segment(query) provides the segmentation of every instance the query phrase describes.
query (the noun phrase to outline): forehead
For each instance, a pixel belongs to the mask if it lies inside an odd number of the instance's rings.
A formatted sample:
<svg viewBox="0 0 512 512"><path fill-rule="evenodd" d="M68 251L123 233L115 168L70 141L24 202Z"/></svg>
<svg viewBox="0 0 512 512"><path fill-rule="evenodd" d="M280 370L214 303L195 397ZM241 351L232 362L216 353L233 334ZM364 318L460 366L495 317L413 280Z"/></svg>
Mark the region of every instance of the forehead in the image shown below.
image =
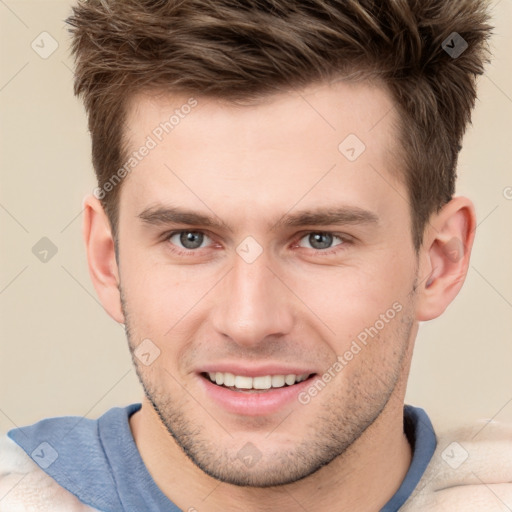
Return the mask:
<svg viewBox="0 0 512 512"><path fill-rule="evenodd" d="M366 83L339 83L318 85L265 98L258 102L244 105L201 96L140 94L132 98L127 109L125 139L130 152L136 152L150 141L151 149L134 167L127 179L127 189L131 189L130 202L148 208L148 201L165 203L171 197L187 197L204 210L207 199L228 202L234 207L247 205L291 207L291 199L304 201L303 206L311 206L323 196L328 201L342 200L344 195L355 204L362 197L365 188L370 191L396 177L397 119L392 100L383 87Z"/></svg>
<svg viewBox="0 0 512 512"><path fill-rule="evenodd" d="M366 142L378 143L383 134L392 135L388 129L396 125L397 119L393 101L384 84L380 83L338 81L329 83L311 85L306 88L265 96L253 101L243 102L199 95L167 93L163 91L140 93L129 98L124 135L128 143L135 143L137 138L156 132L155 137L166 136L172 131L172 138L183 143L191 131L204 141L208 131L211 138L215 135L223 136L228 130L240 136L250 134L250 139L245 139L246 144L252 141L255 145L269 139L275 140L276 132L286 136L281 127L286 127L290 142L292 133L301 134L306 129L316 136L324 138L330 144L329 135L336 133L335 139L351 130L356 131L358 136ZM160 124L172 124L171 129L158 134ZM216 128L216 132L211 132L212 127Z"/></svg>

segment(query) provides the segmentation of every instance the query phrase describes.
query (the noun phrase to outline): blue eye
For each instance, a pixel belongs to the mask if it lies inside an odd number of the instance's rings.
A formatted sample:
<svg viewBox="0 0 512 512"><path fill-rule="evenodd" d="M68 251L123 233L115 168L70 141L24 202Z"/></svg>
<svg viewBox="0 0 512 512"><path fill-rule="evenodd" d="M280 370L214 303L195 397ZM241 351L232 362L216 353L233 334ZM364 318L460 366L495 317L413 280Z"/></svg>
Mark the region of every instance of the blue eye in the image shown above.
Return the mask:
<svg viewBox="0 0 512 512"><path fill-rule="evenodd" d="M204 253L199 249L216 248L213 239L203 232L196 230L181 230L170 232L163 237L169 248L174 253L181 256L194 256L203 257ZM344 249L353 243L352 239L349 235L338 234L327 232L308 232L295 242L295 247L300 247L312 250L317 254L326 255L337 252Z"/></svg>
<svg viewBox="0 0 512 512"><path fill-rule="evenodd" d="M203 233L199 231L179 231L170 234L168 239L172 244L184 249L189 250L194 250L200 248L205 240L205 239L209 240L209 237Z"/></svg>
<svg viewBox="0 0 512 512"><path fill-rule="evenodd" d="M331 233L325 232L313 232L306 235L299 240L299 245L302 240L306 239L309 246L308 248L321 251L327 249L331 249L331 248L345 243L345 240L339 236ZM339 243L333 244L334 239L339 239Z"/></svg>

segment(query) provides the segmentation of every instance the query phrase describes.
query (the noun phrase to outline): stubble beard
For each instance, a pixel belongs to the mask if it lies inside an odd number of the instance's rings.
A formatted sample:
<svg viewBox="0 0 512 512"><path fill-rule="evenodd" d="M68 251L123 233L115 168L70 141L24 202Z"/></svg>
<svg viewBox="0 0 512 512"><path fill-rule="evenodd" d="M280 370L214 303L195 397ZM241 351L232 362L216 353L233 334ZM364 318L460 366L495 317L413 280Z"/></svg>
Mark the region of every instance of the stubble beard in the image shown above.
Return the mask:
<svg viewBox="0 0 512 512"><path fill-rule="evenodd" d="M397 349L385 368L371 369L363 364L352 375L352 381L340 387L330 390L330 400L317 416L309 419L302 436L291 448L283 447L283 443L276 443L271 450L257 441L253 443L261 455L261 459L252 467L244 466L238 453L241 447L247 442L251 442L250 435L246 435L247 439L240 441L226 433L210 415L198 405L197 397L183 401L184 388L177 384L174 391L165 390L149 378L154 372L148 373L134 355L138 337L126 299L120 286L121 299L127 337L135 368L147 399L172 438L190 460L206 474L222 482L234 485L265 488L290 484L310 476L346 452L380 416L393 394L403 372L408 345L414 322L411 308L395 319L399 325L386 337L376 337L371 343L394 343ZM288 422L296 421L304 424L304 416L308 414L308 406L297 403L295 408L279 428L279 436L283 433ZM194 420L198 411L203 413L204 424ZM312 403L322 399L322 393ZM191 414L191 407L195 409Z"/></svg>

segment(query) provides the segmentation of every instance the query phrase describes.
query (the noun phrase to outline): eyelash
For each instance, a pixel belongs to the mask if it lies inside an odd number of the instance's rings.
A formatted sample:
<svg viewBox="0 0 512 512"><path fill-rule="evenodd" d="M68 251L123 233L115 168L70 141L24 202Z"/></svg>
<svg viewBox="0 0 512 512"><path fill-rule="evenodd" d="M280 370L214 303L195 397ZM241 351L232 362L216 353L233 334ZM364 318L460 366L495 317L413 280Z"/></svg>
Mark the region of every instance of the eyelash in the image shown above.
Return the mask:
<svg viewBox="0 0 512 512"><path fill-rule="evenodd" d="M336 245L332 248L322 250L320 249L313 249L302 247L298 248L314 251L315 254L328 255L336 253L345 250L347 245L353 245L354 239L348 235L344 234L327 231L307 231L300 234L294 241L292 245L295 245L306 236L313 234L327 234L340 239L341 243ZM173 235L190 232L202 234L213 240L213 238L204 231L198 230L175 230L165 233L162 237L164 242L167 242L171 251L179 256L188 256L199 253L201 249L190 250L178 248L177 246L169 242L169 240Z"/></svg>

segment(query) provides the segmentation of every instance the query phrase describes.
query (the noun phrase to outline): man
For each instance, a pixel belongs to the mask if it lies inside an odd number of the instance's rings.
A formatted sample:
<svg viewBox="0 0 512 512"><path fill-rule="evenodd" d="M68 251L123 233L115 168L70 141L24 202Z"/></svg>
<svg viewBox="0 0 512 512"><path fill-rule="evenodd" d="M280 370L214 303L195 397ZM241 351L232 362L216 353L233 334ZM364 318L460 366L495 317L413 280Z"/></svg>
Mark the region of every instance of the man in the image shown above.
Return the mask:
<svg viewBox="0 0 512 512"><path fill-rule="evenodd" d="M454 196L455 170L460 144L476 97L475 77L482 72L489 30L485 5L477 1L333 1L214 1L91 0L79 2L70 19L76 63L75 92L83 97L88 114L98 189L85 200L84 233L91 277L104 308L114 320L125 325L132 358L145 393L144 403L110 410L97 420L54 418L8 432L0 450L2 473L0 510L202 511L317 511L510 510L512 506L512 427L491 423L437 436L424 410L403 404L418 323L439 317L459 292L467 272L477 219L470 199Z"/></svg>

